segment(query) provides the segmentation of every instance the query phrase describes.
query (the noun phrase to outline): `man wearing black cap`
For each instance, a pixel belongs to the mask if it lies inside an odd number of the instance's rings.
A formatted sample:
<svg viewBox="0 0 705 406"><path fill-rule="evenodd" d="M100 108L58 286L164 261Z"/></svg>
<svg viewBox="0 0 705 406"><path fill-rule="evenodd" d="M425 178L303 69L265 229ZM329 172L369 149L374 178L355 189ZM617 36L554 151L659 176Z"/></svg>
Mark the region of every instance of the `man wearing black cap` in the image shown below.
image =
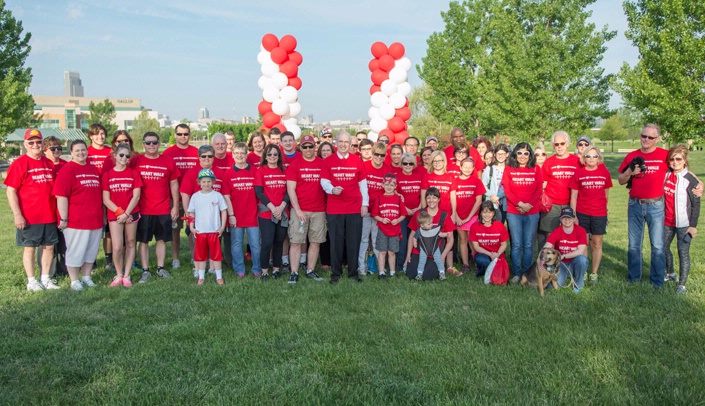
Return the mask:
<svg viewBox="0 0 705 406"><path fill-rule="evenodd" d="M548 237L544 246L558 250L561 255L562 263L558 278L558 284L562 287L570 273L571 274L575 284L572 289L577 293L583 288L585 274L588 266L587 251L587 233L583 228L575 224L575 214L572 208L568 207L561 210L560 219L561 225L554 230Z"/></svg>

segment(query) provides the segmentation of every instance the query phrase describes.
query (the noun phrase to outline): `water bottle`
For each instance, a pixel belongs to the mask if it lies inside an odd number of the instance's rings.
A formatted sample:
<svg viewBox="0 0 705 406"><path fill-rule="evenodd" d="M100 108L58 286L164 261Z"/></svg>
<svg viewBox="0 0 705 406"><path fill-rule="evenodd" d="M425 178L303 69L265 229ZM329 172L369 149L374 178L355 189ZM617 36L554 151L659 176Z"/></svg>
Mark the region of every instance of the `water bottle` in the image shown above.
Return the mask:
<svg viewBox="0 0 705 406"><path fill-rule="evenodd" d="M299 223L298 232L299 234L303 234L305 232L306 228L306 221L301 221L300 219Z"/></svg>

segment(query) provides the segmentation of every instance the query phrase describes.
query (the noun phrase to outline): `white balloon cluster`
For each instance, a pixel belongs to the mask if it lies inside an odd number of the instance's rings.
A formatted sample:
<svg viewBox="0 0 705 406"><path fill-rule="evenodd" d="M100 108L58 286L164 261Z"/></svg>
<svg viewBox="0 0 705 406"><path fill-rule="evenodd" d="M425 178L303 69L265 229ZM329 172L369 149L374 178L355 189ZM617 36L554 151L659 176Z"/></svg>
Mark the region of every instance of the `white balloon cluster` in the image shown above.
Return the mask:
<svg viewBox="0 0 705 406"><path fill-rule="evenodd" d="M407 57L403 57L394 61L394 66L388 73L388 78L382 81L378 91L374 85L370 99L372 107L368 111L368 115L370 119L370 127L371 131L367 134L369 139L376 141L380 132L388 129L387 133L391 131L393 133L400 133L405 130L405 122L408 118L399 110L405 108L407 102L407 98L411 92L411 87L407 80L408 76L408 72L412 66L411 62Z"/></svg>

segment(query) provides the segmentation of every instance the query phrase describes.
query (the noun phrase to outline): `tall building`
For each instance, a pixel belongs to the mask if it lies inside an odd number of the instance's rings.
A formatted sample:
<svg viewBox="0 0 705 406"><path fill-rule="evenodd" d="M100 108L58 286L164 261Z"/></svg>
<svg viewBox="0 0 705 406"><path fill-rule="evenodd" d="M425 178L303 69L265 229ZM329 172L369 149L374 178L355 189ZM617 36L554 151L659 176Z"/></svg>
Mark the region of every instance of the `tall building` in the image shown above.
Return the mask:
<svg viewBox="0 0 705 406"><path fill-rule="evenodd" d="M199 111L199 119L205 119L209 118L209 112L207 108L205 107L201 107Z"/></svg>
<svg viewBox="0 0 705 406"><path fill-rule="evenodd" d="M64 71L64 96L69 97L84 97L84 89L81 81L79 72L69 71Z"/></svg>

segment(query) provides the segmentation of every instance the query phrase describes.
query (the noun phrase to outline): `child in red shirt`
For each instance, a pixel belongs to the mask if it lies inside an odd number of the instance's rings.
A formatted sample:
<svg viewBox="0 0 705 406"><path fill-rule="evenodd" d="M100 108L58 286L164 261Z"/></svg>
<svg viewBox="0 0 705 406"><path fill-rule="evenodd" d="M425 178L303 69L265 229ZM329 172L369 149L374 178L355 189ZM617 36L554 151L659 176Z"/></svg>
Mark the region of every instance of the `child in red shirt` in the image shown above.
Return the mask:
<svg viewBox="0 0 705 406"><path fill-rule="evenodd" d="M395 175L390 173L384 177L383 182L384 194L378 197L373 205L371 214L377 222L379 229L375 243L375 247L379 252L378 259L377 257L379 270L378 279L386 279L385 264L387 258L390 270L390 276L395 276L396 254L399 250L399 244L401 236L401 228L399 224L407 217L404 214L406 210L402 211L404 204L403 197L396 193L397 179Z"/></svg>

